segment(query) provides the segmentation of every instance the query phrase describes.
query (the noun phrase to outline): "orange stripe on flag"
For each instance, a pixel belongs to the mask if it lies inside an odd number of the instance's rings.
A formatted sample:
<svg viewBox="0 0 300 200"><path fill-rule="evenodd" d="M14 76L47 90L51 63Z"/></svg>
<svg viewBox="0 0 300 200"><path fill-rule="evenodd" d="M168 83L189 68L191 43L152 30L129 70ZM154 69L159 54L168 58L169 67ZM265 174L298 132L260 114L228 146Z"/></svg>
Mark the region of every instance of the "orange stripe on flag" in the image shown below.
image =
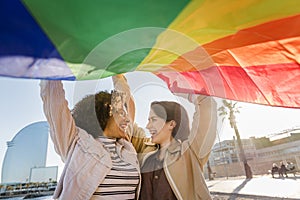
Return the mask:
<svg viewBox="0 0 300 200"><path fill-rule="evenodd" d="M279 63L300 63L300 27L300 15L295 16L270 22L246 29L240 31L235 34L204 45L193 50L181 56L169 65L162 67L159 71L166 71L170 69L177 71L189 71L200 70L208 68L215 64L219 66L239 66L244 67L248 66L263 65Z"/></svg>

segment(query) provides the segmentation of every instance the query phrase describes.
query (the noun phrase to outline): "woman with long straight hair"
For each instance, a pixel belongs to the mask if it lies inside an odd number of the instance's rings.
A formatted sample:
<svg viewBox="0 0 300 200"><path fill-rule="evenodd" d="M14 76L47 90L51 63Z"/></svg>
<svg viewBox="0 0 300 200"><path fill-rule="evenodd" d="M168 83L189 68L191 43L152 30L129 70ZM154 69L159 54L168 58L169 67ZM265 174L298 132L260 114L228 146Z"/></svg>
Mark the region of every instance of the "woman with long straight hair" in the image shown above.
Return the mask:
<svg viewBox="0 0 300 200"><path fill-rule="evenodd" d="M152 142L156 144L157 150L146 155L141 165L142 179L142 185L140 195L140 200L174 200L178 199L182 200L211 199L211 197L203 176L203 165L207 162L210 151L214 143L217 130L217 114L216 103L213 98L200 95L194 99L195 111L192 126L190 130L188 116L186 111L183 106L175 102L165 101L152 102L148 119L148 123L146 127L149 131L151 135Z"/></svg>

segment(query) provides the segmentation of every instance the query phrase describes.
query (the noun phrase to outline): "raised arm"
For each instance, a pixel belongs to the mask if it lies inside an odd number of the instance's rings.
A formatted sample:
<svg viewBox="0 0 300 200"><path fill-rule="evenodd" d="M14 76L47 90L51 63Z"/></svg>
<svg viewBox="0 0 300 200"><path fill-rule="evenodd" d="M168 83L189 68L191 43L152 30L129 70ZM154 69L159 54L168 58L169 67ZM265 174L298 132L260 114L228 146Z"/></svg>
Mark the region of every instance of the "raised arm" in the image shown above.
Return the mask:
<svg viewBox="0 0 300 200"><path fill-rule="evenodd" d="M194 101L195 111L192 124L191 133L189 140L191 147L194 152L198 157L201 163L202 168L207 161L211 150L215 141L216 136L217 132L217 106L216 102L213 97L206 96L202 95L197 95Z"/></svg>
<svg viewBox="0 0 300 200"><path fill-rule="evenodd" d="M68 103L65 99L65 93L61 81L52 81L42 80L40 83L40 94L43 101L43 105L44 113L46 117L50 127L50 135L55 147L56 152L60 155L62 160L65 161L67 156L69 147L71 146L76 134L77 130L72 116L70 111L68 107Z"/></svg>
<svg viewBox="0 0 300 200"><path fill-rule="evenodd" d="M135 117L135 104L134 99L131 93L130 88L127 82L127 80L125 76L121 74L117 75L112 77L112 78L115 90L117 90L125 93L126 95L125 102L126 100L127 107L127 111L131 120L131 123L134 123Z"/></svg>
<svg viewBox="0 0 300 200"><path fill-rule="evenodd" d="M137 153L139 153L138 156L139 160L141 160L144 154L148 152L155 150L154 146L150 146L146 143L150 141L150 138L147 138L144 130L136 124L135 123L135 104L133 96L132 96L130 88L127 82L127 80L125 76L120 74L112 77L114 85L114 88L119 91L126 93L126 101L127 107L131 122L129 128L127 132L129 136L129 138L133 145Z"/></svg>

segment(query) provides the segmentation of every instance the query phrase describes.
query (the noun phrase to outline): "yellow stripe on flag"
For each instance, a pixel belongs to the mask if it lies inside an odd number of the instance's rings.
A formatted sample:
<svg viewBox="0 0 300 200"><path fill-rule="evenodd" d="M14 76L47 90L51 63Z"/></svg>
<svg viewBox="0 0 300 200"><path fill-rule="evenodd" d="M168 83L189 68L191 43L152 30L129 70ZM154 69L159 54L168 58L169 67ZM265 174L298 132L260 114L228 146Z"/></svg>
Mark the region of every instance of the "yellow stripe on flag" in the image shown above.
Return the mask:
<svg viewBox="0 0 300 200"><path fill-rule="evenodd" d="M161 67L170 64L180 56L195 49L199 46L236 33L237 31L277 19L295 15L300 13L300 1L296 0L242 0L196 0L190 2L186 7L169 26L167 30L159 35L155 44L149 54L135 70L148 71L159 71ZM204 56L206 52L202 52L200 56Z"/></svg>

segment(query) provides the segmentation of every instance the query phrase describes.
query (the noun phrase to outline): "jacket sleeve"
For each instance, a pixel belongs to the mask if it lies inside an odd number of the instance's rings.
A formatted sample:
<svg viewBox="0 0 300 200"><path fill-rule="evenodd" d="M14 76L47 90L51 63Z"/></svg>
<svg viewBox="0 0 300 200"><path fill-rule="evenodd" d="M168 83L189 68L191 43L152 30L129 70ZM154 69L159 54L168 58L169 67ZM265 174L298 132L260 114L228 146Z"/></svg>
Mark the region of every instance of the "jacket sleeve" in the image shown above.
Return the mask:
<svg viewBox="0 0 300 200"><path fill-rule="evenodd" d="M217 132L217 105L215 100L211 97L200 95L194 100L195 107L195 111L193 119L190 137L189 139L190 147L197 156L200 161L202 169L207 161L211 150L215 141L216 136Z"/></svg>
<svg viewBox="0 0 300 200"><path fill-rule="evenodd" d="M55 150L61 157L62 161L65 161L68 154L68 150L69 150L74 140L77 130L71 113L68 107L68 103L65 99L65 93L61 81L57 81L41 80L40 85L40 93L43 103L44 113L46 117L49 124L50 130L50 135L52 140L54 144Z"/></svg>
<svg viewBox="0 0 300 200"><path fill-rule="evenodd" d="M138 154L138 158L141 162L143 155L144 155L149 152L155 150L156 148L155 146L147 145L148 142L150 142L150 138L147 138L144 130L135 123L135 103L125 76L121 74L112 77L114 85L114 88L119 91L124 92L126 95L127 111L128 111L131 122L128 131L127 131L129 138L135 149Z"/></svg>
<svg viewBox="0 0 300 200"><path fill-rule="evenodd" d="M146 154L155 150L156 150L156 146L155 145L151 143L151 139L146 137L146 134L144 130L136 124L134 124L133 127L132 133L131 142L135 149L137 153L139 162L142 163L143 158Z"/></svg>

